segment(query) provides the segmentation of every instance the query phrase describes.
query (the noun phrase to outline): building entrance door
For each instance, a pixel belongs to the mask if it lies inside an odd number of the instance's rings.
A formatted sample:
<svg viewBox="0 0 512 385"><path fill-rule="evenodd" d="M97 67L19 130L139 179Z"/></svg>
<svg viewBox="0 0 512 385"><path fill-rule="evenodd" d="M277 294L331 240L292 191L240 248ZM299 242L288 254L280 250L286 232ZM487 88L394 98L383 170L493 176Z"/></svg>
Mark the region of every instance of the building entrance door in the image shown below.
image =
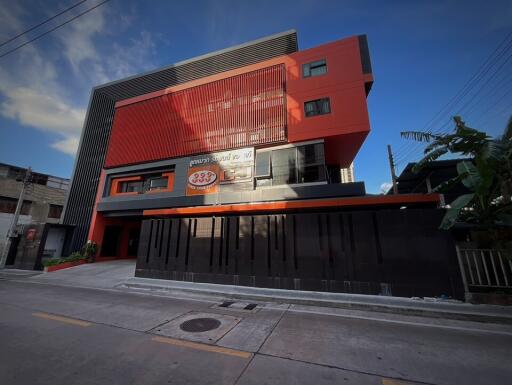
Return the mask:
<svg viewBox="0 0 512 385"><path fill-rule="evenodd" d="M118 256L119 248L119 244L122 227L120 226L107 225L105 227L102 246L101 247L101 251L100 256L106 256L111 257Z"/></svg>
<svg viewBox="0 0 512 385"><path fill-rule="evenodd" d="M139 242L140 228L136 227L138 228L132 228L129 230L128 241L127 256L134 257L138 256L137 255Z"/></svg>
<svg viewBox="0 0 512 385"><path fill-rule="evenodd" d="M11 240L10 247L8 253L5 265L14 265L14 264L16 257L18 246L20 240L20 236L19 236L11 238Z"/></svg>

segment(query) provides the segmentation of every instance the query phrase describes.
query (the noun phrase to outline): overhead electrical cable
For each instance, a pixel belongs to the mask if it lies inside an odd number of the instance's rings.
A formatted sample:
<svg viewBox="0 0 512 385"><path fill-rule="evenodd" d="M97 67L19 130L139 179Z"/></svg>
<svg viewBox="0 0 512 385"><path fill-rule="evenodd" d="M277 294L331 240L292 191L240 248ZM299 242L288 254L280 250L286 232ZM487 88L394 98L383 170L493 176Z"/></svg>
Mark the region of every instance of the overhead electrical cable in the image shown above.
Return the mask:
<svg viewBox="0 0 512 385"><path fill-rule="evenodd" d="M512 32L510 32L498 45L479 68L456 94L427 122L421 130L428 133L441 134L448 133L451 129L450 125L451 119L450 111L463 101L466 96L479 84L496 65L498 66L488 79L486 83L475 92L468 102L463 105L457 111L461 111L467 107L485 87L499 72L509 60L512 55L510 55L500 64L498 64L500 60L512 47ZM413 144L405 143L396 151L397 164L403 162L419 149L425 143L417 142ZM446 120L439 130L434 133L434 126L444 120Z"/></svg>
<svg viewBox="0 0 512 385"><path fill-rule="evenodd" d="M84 15L88 13L106 3L111 0L104 0L96 5L80 13L68 20L43 33L12 49L0 55L0 59L33 42L58 29L65 25L66 25Z"/></svg>
<svg viewBox="0 0 512 385"><path fill-rule="evenodd" d="M60 12L49 18L35 25L27 30L16 35L1 43L0 42L0 47L1 47L9 43L30 32L36 29L54 19L75 8L88 0L82 0L77 3Z"/></svg>

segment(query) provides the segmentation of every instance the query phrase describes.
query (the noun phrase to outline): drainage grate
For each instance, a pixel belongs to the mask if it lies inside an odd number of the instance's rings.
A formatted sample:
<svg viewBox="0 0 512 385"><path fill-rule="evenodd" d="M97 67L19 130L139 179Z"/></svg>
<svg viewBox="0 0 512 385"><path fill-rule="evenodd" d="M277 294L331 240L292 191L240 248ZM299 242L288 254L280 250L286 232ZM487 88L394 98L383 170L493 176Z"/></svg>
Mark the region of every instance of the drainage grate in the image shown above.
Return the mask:
<svg viewBox="0 0 512 385"><path fill-rule="evenodd" d="M229 301L225 301L220 304L211 306L215 308L220 308L228 310L241 311L247 311L254 312L260 309L257 304L253 303Z"/></svg>
<svg viewBox="0 0 512 385"><path fill-rule="evenodd" d="M204 332L216 329L222 324L219 320L212 318L196 318L184 322L180 325L180 329L186 332Z"/></svg>

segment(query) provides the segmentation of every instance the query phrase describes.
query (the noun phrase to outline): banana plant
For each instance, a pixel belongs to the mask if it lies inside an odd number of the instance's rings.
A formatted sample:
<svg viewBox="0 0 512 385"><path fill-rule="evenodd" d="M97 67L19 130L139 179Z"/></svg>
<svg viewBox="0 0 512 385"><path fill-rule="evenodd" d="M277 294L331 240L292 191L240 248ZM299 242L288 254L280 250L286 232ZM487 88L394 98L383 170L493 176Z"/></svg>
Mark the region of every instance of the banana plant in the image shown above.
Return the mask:
<svg viewBox="0 0 512 385"><path fill-rule="evenodd" d="M497 227L512 227L512 116L509 121L505 131L501 137L493 138L481 131L467 126L460 116L454 117L455 127L453 133L445 134L437 134L429 132L408 131L400 133L402 137L428 143L425 149L423 158L414 165L413 172L417 172L429 163L447 154L455 155L465 158L457 164L457 176L435 187L433 191L444 192L461 182L471 192L460 196L452 202L443 219L440 228L449 229L457 223L469 223L483 229L491 230Z"/></svg>

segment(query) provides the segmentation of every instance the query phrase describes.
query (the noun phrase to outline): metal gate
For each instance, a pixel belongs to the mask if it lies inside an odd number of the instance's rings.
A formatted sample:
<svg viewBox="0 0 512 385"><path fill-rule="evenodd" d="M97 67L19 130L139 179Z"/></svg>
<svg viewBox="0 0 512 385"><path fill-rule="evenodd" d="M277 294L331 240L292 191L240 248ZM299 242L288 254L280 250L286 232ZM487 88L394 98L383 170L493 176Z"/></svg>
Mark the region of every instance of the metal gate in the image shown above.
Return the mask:
<svg viewBox="0 0 512 385"><path fill-rule="evenodd" d="M512 259L505 257L505 250L481 249L462 249L457 246L457 254L464 287L466 292L483 291L487 291L503 289L512 289Z"/></svg>

